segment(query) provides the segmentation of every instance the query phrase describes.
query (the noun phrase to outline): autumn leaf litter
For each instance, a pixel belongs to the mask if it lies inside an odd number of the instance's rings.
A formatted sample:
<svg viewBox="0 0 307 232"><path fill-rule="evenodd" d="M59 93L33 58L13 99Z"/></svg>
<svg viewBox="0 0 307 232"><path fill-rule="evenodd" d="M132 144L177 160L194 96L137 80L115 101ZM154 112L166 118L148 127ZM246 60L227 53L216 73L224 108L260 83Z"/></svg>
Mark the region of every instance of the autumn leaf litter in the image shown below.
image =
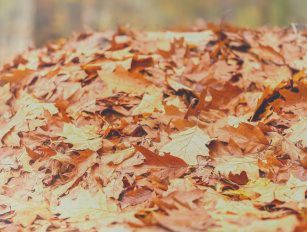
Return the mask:
<svg viewBox="0 0 307 232"><path fill-rule="evenodd" d="M189 31L175 32L146 32L122 27L116 32L90 33L77 34L68 40L61 39L36 50L31 50L18 56L9 64L4 65L0 73L0 157L0 228L4 231L230 231L302 231L307 229L306 213L307 123L307 77L306 73L307 47L306 31L293 32L290 28L263 28L256 30L238 28L228 25L200 24Z"/></svg>

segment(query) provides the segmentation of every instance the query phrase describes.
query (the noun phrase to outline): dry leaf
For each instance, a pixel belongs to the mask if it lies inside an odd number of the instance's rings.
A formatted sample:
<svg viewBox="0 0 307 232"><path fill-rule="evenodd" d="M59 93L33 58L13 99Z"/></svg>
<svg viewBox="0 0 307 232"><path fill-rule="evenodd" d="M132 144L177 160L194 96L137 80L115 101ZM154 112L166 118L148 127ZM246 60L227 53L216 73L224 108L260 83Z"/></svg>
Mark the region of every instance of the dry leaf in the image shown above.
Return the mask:
<svg viewBox="0 0 307 232"><path fill-rule="evenodd" d="M248 179L253 180L259 178L259 172L258 161L256 158L252 157L244 156L245 157L226 156L222 156L224 157L219 157L215 159L216 163L215 170L220 173L226 176L226 177L231 176L230 179L237 183L236 178L234 175L240 175L243 171L247 175ZM242 179L243 183L247 183L248 180L243 180ZM242 178L245 179L244 175ZM239 177L239 176L237 178L241 179Z"/></svg>
<svg viewBox="0 0 307 232"><path fill-rule="evenodd" d="M175 31L146 32L126 27L119 27L117 31L87 32L53 42L40 49L31 49L19 55L0 70L0 184L0 230L11 231L228 231L306 231L305 215L307 168L306 143L307 76L306 70L306 31L279 28L241 29L224 22L220 25L199 22L193 28Z"/></svg>
<svg viewBox="0 0 307 232"><path fill-rule="evenodd" d="M137 151L141 152L144 157L145 157L145 164L155 166L161 166L170 168L187 167L187 165L184 160L181 159L175 156L173 156L169 154L165 154L162 156L159 155L154 153L151 151L143 147L135 145L136 146L134 146Z"/></svg>
<svg viewBox="0 0 307 232"><path fill-rule="evenodd" d="M140 104L133 110L132 115L137 115L142 114L146 115L147 114L151 114L155 112L163 113L164 111L164 107L162 104L162 92L161 92L157 90L150 95L145 93Z"/></svg>
<svg viewBox="0 0 307 232"><path fill-rule="evenodd" d="M2 195L0 195L0 202L5 205L9 205L13 211L15 211L16 216L13 218L13 222L17 224L20 224L25 227L32 225L32 223L38 218L36 217L40 217L44 219L49 219L53 216L48 208L48 204L45 202L40 202L36 200L24 201L22 201L19 199L10 198L6 196Z"/></svg>
<svg viewBox="0 0 307 232"><path fill-rule="evenodd" d="M211 140L209 136L200 129L199 127L195 126L184 131L176 134L171 135L172 141L162 147L161 152L167 152L184 160L187 164L192 165L197 165L197 156L202 155L207 157L209 150L207 146Z"/></svg>
<svg viewBox="0 0 307 232"><path fill-rule="evenodd" d="M300 120L298 123L292 125L292 127L287 130L287 134L288 132L289 134L288 138L291 142L296 143L300 142L301 143L303 147L307 147L307 117L301 119Z"/></svg>
<svg viewBox="0 0 307 232"><path fill-rule="evenodd" d="M0 129L0 139L2 140L3 136L4 136L14 127L16 132L33 130L37 127L45 124L45 122L41 123L43 122L36 117L38 117L43 115L44 111L48 111L51 115L58 113L58 109L51 103L42 103L37 100L26 93L23 93L20 98L20 100L16 102L17 108L17 112L5 126ZM30 123L32 122L32 126L27 125L23 125L27 122ZM38 121L38 124L35 123ZM41 119L44 121L46 120Z"/></svg>
<svg viewBox="0 0 307 232"><path fill-rule="evenodd" d="M78 150L82 150L89 149L95 151L99 150L100 149L102 145L102 141L101 136L97 134L97 129L95 126L91 125L86 126L82 127L79 128L72 124L66 123L65 123L63 127L63 131L57 135L60 136L65 137L64 141L65 143L69 143L73 145L73 149Z"/></svg>

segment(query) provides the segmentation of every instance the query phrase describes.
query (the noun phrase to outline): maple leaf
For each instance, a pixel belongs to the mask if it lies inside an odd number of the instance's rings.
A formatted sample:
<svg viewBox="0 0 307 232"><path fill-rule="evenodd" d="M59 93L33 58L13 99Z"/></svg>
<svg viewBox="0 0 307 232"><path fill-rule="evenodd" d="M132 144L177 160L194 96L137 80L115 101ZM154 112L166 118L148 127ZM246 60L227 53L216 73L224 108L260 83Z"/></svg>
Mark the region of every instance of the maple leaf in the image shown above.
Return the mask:
<svg viewBox="0 0 307 232"><path fill-rule="evenodd" d="M291 175L286 185L281 185L273 183L269 180L265 178L262 178L255 180L250 181L248 184L238 190L230 190L223 192L226 194L244 196L252 199L258 202L269 203L276 199L277 200L287 202L302 202L305 198L305 193L307 190L307 185L302 181L298 179Z"/></svg>
<svg viewBox="0 0 307 232"><path fill-rule="evenodd" d="M197 156L201 155L205 156L208 155L209 150L207 146L211 140L209 136L200 129L199 127L195 126L179 133L171 135L172 141L167 144L161 148L161 152L168 152L184 160L187 164L192 165L197 165Z"/></svg>
<svg viewBox="0 0 307 232"><path fill-rule="evenodd" d="M264 231L303 231L306 227L304 208L306 189L306 112L307 87L305 43L306 39L305 32L298 30L293 34L290 30L280 29L243 30L227 24L219 25L199 23L189 31L144 32L121 26L116 32L84 33L75 36L71 39L48 43L43 49L32 49L18 56L0 70L0 183L0 230L13 231L43 231L47 230L82 231L166 231ZM300 70L292 76L293 70Z"/></svg>
<svg viewBox="0 0 307 232"><path fill-rule="evenodd" d="M61 218L69 218L68 221L72 222L81 220L85 220L88 216L91 219L99 217L110 212L116 212L116 207L110 205L112 204L108 204L106 195L101 191L91 194L89 190L85 190L83 187L78 187L72 190L70 194L61 198L58 206L55 206L51 209L53 213L59 213Z"/></svg>
<svg viewBox="0 0 307 232"><path fill-rule="evenodd" d="M141 103L133 110L132 115L147 114L151 114L155 112L156 111L163 113L164 111L164 107L162 104L162 92L158 91L155 92L151 94L145 94L142 99Z"/></svg>
<svg viewBox="0 0 307 232"><path fill-rule="evenodd" d="M58 134L58 136L65 137L64 141L65 143L69 143L73 145L73 149L78 150L82 150L89 149L95 151L99 150L101 148L102 144L101 136L97 134L97 129L96 127L92 125L88 125L83 127L77 128L74 124L68 123L64 123L63 130L62 132Z"/></svg>
<svg viewBox="0 0 307 232"><path fill-rule="evenodd" d="M307 117L303 117L305 118L300 119L300 121L295 124L292 125L291 128L290 128L285 131L289 133L288 138L291 142L296 143L300 142L303 146L303 147L307 147Z"/></svg>
<svg viewBox="0 0 307 232"><path fill-rule="evenodd" d="M24 227L29 226L36 220L39 215L41 218L48 219L52 217L52 214L48 208L48 204L44 201L41 202L39 201L32 200L28 201L24 201L10 197L2 195L0 195L0 202L5 205L10 205L11 209L15 211L16 216L13 218L13 222L19 224L23 225Z"/></svg>
<svg viewBox="0 0 307 232"><path fill-rule="evenodd" d="M122 92L137 94L143 94L145 91L150 92L155 92L156 88L152 86L151 82L150 82L141 76L136 75L128 72L124 70L119 69L114 72L115 73L109 74L105 74L102 72L98 72L99 76L106 85L106 89L102 94L103 97L108 97L114 95L115 93Z"/></svg>
<svg viewBox="0 0 307 232"><path fill-rule="evenodd" d="M257 161L259 161L255 158L246 156L242 157L228 156L222 156L224 157L219 157L215 158L216 163L215 167L215 171L219 172L219 173L223 174L231 180L239 184L246 184L248 181L248 179L255 179L259 178L259 169ZM245 175L241 173L245 172Z"/></svg>
<svg viewBox="0 0 307 232"><path fill-rule="evenodd" d="M289 80L291 77L291 72L289 68L288 67L284 67L282 68L279 67L274 70L277 70L272 73L272 77L269 77L264 83L264 84L266 87L270 87L271 89L275 89L281 82Z"/></svg>
<svg viewBox="0 0 307 232"><path fill-rule="evenodd" d="M256 126L249 123L241 122L237 127L227 126L223 128L221 132L217 135L219 140L222 141L229 142L231 138L231 140L240 146L241 149L246 150L244 151L248 153L260 147L258 146L264 146L269 144L269 142L267 138L264 133L259 126L256 125Z"/></svg>
<svg viewBox="0 0 307 232"><path fill-rule="evenodd" d="M37 127L46 124L44 119L40 120L36 118L44 114L44 110L48 111L52 115L58 113L58 109L51 103L42 103L28 94L24 92L16 103L17 107L17 112L11 119L7 124L0 129L0 140L13 128L15 127L15 131L19 132L20 131L29 131L33 130ZM28 125L23 124L28 120Z"/></svg>

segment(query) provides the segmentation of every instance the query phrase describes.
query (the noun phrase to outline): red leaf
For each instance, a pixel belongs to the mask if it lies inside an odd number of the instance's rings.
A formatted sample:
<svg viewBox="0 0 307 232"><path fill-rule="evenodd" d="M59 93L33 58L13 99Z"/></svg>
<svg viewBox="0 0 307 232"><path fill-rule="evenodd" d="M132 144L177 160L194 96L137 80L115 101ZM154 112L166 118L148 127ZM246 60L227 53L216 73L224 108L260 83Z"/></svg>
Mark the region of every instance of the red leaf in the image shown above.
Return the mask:
<svg viewBox="0 0 307 232"><path fill-rule="evenodd" d="M230 172L228 177L229 177L230 180L240 185L243 185L247 184L248 180L247 173L244 171L239 174L232 174L232 172Z"/></svg>

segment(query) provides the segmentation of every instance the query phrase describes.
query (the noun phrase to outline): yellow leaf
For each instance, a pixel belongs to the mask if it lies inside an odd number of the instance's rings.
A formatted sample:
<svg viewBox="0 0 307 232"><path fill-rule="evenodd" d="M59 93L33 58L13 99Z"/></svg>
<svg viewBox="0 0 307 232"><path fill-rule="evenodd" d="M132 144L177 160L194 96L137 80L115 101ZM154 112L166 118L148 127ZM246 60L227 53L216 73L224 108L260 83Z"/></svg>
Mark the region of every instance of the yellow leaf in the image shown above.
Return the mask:
<svg viewBox="0 0 307 232"><path fill-rule="evenodd" d="M176 108L174 109L177 110L181 112L185 112L186 110L186 106L182 100L177 96L171 96L167 98L166 97L165 102L166 106L169 106L170 109L172 106Z"/></svg>
<svg viewBox="0 0 307 232"><path fill-rule="evenodd" d="M131 94L142 94L147 91L147 92L151 92L149 90L153 91L152 89L153 87L151 83L142 77L130 73L125 70L120 70L113 73L105 73L102 71L98 72L99 76L105 84L106 86L105 90L101 93L103 97L108 97L113 95L119 92L125 92Z"/></svg>
<svg viewBox="0 0 307 232"><path fill-rule="evenodd" d="M97 134L97 129L95 126L91 125L86 126L79 128L74 125L75 124L65 123L63 129L62 133L60 133L57 135L67 138L63 140L65 143L69 143L73 145L73 149L78 150L82 150L89 149L95 151L99 150L101 148L102 144L101 136Z"/></svg>
<svg viewBox="0 0 307 232"><path fill-rule="evenodd" d="M282 67L278 67L270 71L273 73L268 72L271 74L263 83L265 87L270 87L270 89L275 89L282 81L286 81L290 79L291 77L291 73L290 69L286 66Z"/></svg>
<svg viewBox="0 0 307 232"><path fill-rule="evenodd" d="M129 47L119 50L113 51L107 51L105 54L106 57L110 59L119 60L121 60L133 57L133 53L130 52L131 48Z"/></svg>
<svg viewBox="0 0 307 232"><path fill-rule="evenodd" d="M192 165L197 164L197 156L202 155L208 155L209 150L206 145L211 141L210 137L199 128L200 127L195 126L177 134L171 135L172 141L162 147L161 152L169 152L173 155L178 157L184 160L187 164Z"/></svg>
<svg viewBox="0 0 307 232"><path fill-rule="evenodd" d="M303 146L303 147L307 147L307 117L303 117L305 118L301 118L301 120L297 123L293 125L288 129L285 131L289 133L289 138L288 138L291 142L296 143L301 142Z"/></svg>
<svg viewBox="0 0 307 232"><path fill-rule="evenodd" d="M199 46L201 44L206 44L211 40L214 38L214 33L210 30L205 30L207 31L197 32L170 32L172 31L164 32L146 32L147 36L151 39L160 39L172 41L172 40L177 39L184 38L184 41L189 45L195 46Z"/></svg>
<svg viewBox="0 0 307 232"><path fill-rule="evenodd" d="M182 84L171 78L167 78L166 80L169 86L176 91L180 91L178 90L183 89L190 91L192 91L192 89L187 86Z"/></svg>
<svg viewBox="0 0 307 232"><path fill-rule="evenodd" d="M234 128L238 128L240 124L240 123L245 122L243 123L248 123L248 118L247 116L243 116L239 117L233 116L232 115L228 117L227 120L228 125L234 127Z"/></svg>
<svg viewBox="0 0 307 232"><path fill-rule="evenodd" d="M104 75L112 74L118 66L121 66L123 69L128 70L131 68L132 58L129 58L121 61L117 61L103 62L101 65L102 70L98 73L101 75L103 74Z"/></svg>
<svg viewBox="0 0 307 232"><path fill-rule="evenodd" d="M32 200L30 201L26 201L9 197L8 196L0 195L0 203L3 205L8 205L12 208L11 209L15 211L15 215L13 218L13 222L17 224L20 224L26 227L27 226L31 225L37 218L37 216L39 216L43 219L50 219L52 215L48 208L47 202L43 201L36 201Z"/></svg>
<svg viewBox="0 0 307 232"><path fill-rule="evenodd" d="M60 203L58 206L54 206L51 210L55 213L59 213L61 218L70 218L69 220L70 222L75 221L86 220L86 217L90 217L91 219L100 217L102 213L110 212L114 211L114 207L112 208L110 204L108 204L106 195L103 192L99 191L97 193L93 194L81 187L76 187L71 191L69 195L65 196L60 199Z"/></svg>
<svg viewBox="0 0 307 232"><path fill-rule="evenodd" d="M244 227L244 231L255 231L262 232L260 231L272 232L279 231L288 232L292 232L298 223L297 217L294 215L287 215L289 216L282 217L280 218L267 220L255 221L245 228ZM265 227L265 231L264 229Z"/></svg>
<svg viewBox="0 0 307 232"><path fill-rule="evenodd" d="M94 153L85 160L77 165L77 167L75 171L75 175L73 177L70 181L63 185L61 185L55 188L50 189L47 191L51 193L50 202L54 202L57 201L58 197L62 195L68 191L76 182L79 178L85 174L93 165L96 161L96 159L97 153ZM62 161L64 161L63 158L57 157Z"/></svg>
<svg viewBox="0 0 307 232"><path fill-rule="evenodd" d="M24 149L18 157L17 160L22 164L23 168L24 171L29 172L33 172L33 170L29 162L31 161L31 157L30 157L25 149Z"/></svg>
<svg viewBox="0 0 307 232"><path fill-rule="evenodd" d="M290 201L299 202L303 202L305 199L305 193L307 190L307 185L306 181L302 181L292 175L290 175L290 177L285 186L281 185L278 186L275 192L276 198L277 199L281 201L289 202Z"/></svg>
<svg viewBox="0 0 307 232"><path fill-rule="evenodd" d="M121 163L125 160L132 156L135 152L135 148L133 147L132 147L113 153L114 154L109 154L102 156L102 162L107 164L112 163L116 165Z"/></svg>
<svg viewBox="0 0 307 232"><path fill-rule="evenodd" d="M5 126L0 129L0 140L14 127L15 127L15 131L21 131L23 126L25 122L28 122L27 127L28 129L25 131L33 130L38 126L42 126L42 123L38 123L38 124L35 122L39 116L43 115L44 111L49 111L49 113L53 115L57 113L58 113L58 109L55 107L53 103L42 103L28 94L24 92L16 103L17 107L17 112ZM28 124L33 125L30 129L29 127Z"/></svg>
<svg viewBox="0 0 307 232"><path fill-rule="evenodd" d="M243 156L245 157L225 156L221 157L219 157L215 158L216 162L216 165L215 170L225 175L226 176L228 176L230 172L233 174L239 174L244 171L245 171L249 179L257 179L259 176L259 170L258 166L257 159L253 157Z"/></svg>
<svg viewBox="0 0 307 232"><path fill-rule="evenodd" d="M160 112L164 112L164 107L162 104L162 93L161 91L157 91L151 94L144 94L143 98L140 104L133 110L132 115L149 114L151 114L155 112L156 111Z"/></svg>
<svg viewBox="0 0 307 232"><path fill-rule="evenodd" d="M300 202L304 201L305 197L305 191L307 191L307 187L306 183L292 176L285 185L280 184L276 184L265 178L262 178L248 182L248 184L238 190L233 190L225 191L224 194L241 196L241 198L250 198L255 200L256 202L267 203L271 202L276 199L277 200L285 202Z"/></svg>
<svg viewBox="0 0 307 232"><path fill-rule="evenodd" d="M138 222L133 218L136 212L135 210L125 211L127 212L117 210L119 209L115 202L107 197L104 192L100 191L95 192L90 189L87 190L79 186L71 190L70 194L65 196L60 199L59 204L52 206L51 211L55 214L60 214L58 217L68 222L73 223L74 227L78 228L82 231L90 231L93 227L106 228L101 231L110 231L110 225L115 224L121 224L125 222L132 220ZM111 231L127 231L126 230L116 229Z"/></svg>

